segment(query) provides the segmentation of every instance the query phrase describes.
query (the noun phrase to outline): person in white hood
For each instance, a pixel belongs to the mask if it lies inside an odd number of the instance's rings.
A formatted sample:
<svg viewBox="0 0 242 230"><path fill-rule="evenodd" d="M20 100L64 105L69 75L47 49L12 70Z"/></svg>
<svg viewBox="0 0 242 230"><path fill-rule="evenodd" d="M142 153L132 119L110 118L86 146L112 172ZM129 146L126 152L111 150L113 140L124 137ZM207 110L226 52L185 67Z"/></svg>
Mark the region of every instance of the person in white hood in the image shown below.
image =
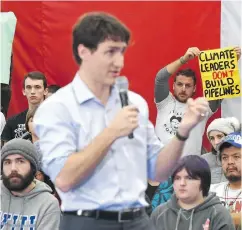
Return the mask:
<svg viewBox="0 0 242 230"><path fill-rule="evenodd" d="M8 230L18 230L22 229L27 230L58 230L60 221L60 210L58 200L51 194L52 190L49 186L42 182L34 179L34 175L39 168L39 158L34 146L31 142L23 139L13 139L4 145L1 152L1 167L2 171L1 190L1 206L0 211L1 225L1 229Z"/></svg>

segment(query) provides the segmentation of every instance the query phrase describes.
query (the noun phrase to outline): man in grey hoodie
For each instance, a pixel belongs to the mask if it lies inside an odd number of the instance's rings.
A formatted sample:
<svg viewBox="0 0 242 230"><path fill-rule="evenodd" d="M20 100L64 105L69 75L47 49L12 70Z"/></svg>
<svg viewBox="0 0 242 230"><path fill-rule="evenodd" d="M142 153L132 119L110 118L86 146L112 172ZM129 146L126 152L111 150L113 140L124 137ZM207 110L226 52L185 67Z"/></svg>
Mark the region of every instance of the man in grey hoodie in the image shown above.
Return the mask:
<svg viewBox="0 0 242 230"><path fill-rule="evenodd" d="M52 192L49 186L42 182L34 179L34 175L39 168L39 158L34 146L31 142L21 139L13 139L4 145L1 152L1 167L2 171L1 190L1 210L0 214L1 222L1 229L8 230L18 230L22 229L27 230L59 230L60 214L60 210L58 200L50 193Z"/></svg>
<svg viewBox="0 0 242 230"><path fill-rule="evenodd" d="M213 193L209 194L209 190L211 181L211 172L208 163L200 157L195 155L191 155L183 158L179 161L172 174L173 185L175 194L173 196L170 201L160 206L152 213L151 218L157 229L158 230L205 230L209 229L216 230L235 230L230 214L220 202L219 198Z"/></svg>

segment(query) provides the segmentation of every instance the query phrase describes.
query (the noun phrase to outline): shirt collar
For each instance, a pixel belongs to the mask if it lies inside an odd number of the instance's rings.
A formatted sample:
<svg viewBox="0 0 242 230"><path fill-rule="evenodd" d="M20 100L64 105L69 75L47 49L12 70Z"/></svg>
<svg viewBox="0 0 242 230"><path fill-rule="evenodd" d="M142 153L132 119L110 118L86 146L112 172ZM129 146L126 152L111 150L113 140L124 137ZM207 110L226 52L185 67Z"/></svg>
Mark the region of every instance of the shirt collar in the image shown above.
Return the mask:
<svg viewBox="0 0 242 230"><path fill-rule="evenodd" d="M77 72L72 82L72 87L76 98L78 102L79 103L81 104L89 100L95 99L95 100L99 101L88 87L81 79L79 74ZM119 97L118 90L116 86L117 85L113 85L111 91L110 98L113 98L110 100L114 100L117 103L119 101Z"/></svg>
<svg viewBox="0 0 242 230"><path fill-rule="evenodd" d="M72 87L76 98L78 102L79 103L81 104L87 101L95 98L95 96L87 86L81 79L78 73L77 72L72 82Z"/></svg>

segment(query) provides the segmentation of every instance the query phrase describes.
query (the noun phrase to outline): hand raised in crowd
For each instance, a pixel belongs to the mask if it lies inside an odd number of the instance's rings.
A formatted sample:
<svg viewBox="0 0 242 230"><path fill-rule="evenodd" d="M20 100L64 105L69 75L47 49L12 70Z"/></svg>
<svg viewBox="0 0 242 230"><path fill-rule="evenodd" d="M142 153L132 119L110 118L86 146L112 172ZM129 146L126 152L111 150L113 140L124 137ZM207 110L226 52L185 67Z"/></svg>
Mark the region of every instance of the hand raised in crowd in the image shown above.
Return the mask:
<svg viewBox="0 0 242 230"><path fill-rule="evenodd" d="M189 131L194 127L207 116L210 109L209 110L209 105L208 101L204 98L203 97L199 97L195 99L189 98L187 101L187 108L185 112L182 120L180 124L179 131L185 132L187 135Z"/></svg>
<svg viewBox="0 0 242 230"><path fill-rule="evenodd" d="M237 47L239 46L235 47L234 46L234 51L235 51L237 56L237 60L239 60L241 56L241 47Z"/></svg>
<svg viewBox="0 0 242 230"><path fill-rule="evenodd" d="M134 129L138 127L138 116L139 112L136 106L132 105L128 105L130 106L126 106L119 111L119 112L111 123L108 128L114 132L114 133L117 137L126 136L130 134Z"/></svg>
<svg viewBox="0 0 242 230"><path fill-rule="evenodd" d="M200 54L200 50L196 47L190 47L192 48L188 48L188 49L184 55L183 58L185 62L189 62L187 61L191 60Z"/></svg>

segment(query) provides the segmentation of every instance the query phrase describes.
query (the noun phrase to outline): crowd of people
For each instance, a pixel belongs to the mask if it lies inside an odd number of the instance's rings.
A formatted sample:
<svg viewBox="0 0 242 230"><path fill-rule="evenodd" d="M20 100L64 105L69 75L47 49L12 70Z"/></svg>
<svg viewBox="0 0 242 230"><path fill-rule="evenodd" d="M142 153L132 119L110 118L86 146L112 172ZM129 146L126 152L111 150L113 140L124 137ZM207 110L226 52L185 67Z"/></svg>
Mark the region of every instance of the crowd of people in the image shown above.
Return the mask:
<svg viewBox="0 0 242 230"><path fill-rule="evenodd" d="M188 48L184 55L159 70L154 80L155 84L154 93L157 115L155 127L149 120L148 104L140 95L128 90L124 92L130 104L124 107L120 100L120 92L116 82L124 65L124 55L130 40L130 31L121 21L109 14L92 12L84 15L76 23L73 30L73 54L79 68L72 82L62 88L57 85L48 85L48 78L39 71L30 72L24 77L22 91L28 102L28 109L6 120L1 112L1 229L72 230L166 230L170 229L181 230L241 230L241 158L242 138L240 121L234 117L214 119L205 130L207 121L219 108L222 100L207 101L204 97L193 98L196 91L197 76L192 69L181 69L183 65L199 56L201 51L196 47ZM211 152L204 151L202 144L204 133L211 144ZM241 47L233 47L239 61L241 54ZM170 92L169 80L174 74L173 93ZM132 132L134 138L129 138Z"/></svg>

